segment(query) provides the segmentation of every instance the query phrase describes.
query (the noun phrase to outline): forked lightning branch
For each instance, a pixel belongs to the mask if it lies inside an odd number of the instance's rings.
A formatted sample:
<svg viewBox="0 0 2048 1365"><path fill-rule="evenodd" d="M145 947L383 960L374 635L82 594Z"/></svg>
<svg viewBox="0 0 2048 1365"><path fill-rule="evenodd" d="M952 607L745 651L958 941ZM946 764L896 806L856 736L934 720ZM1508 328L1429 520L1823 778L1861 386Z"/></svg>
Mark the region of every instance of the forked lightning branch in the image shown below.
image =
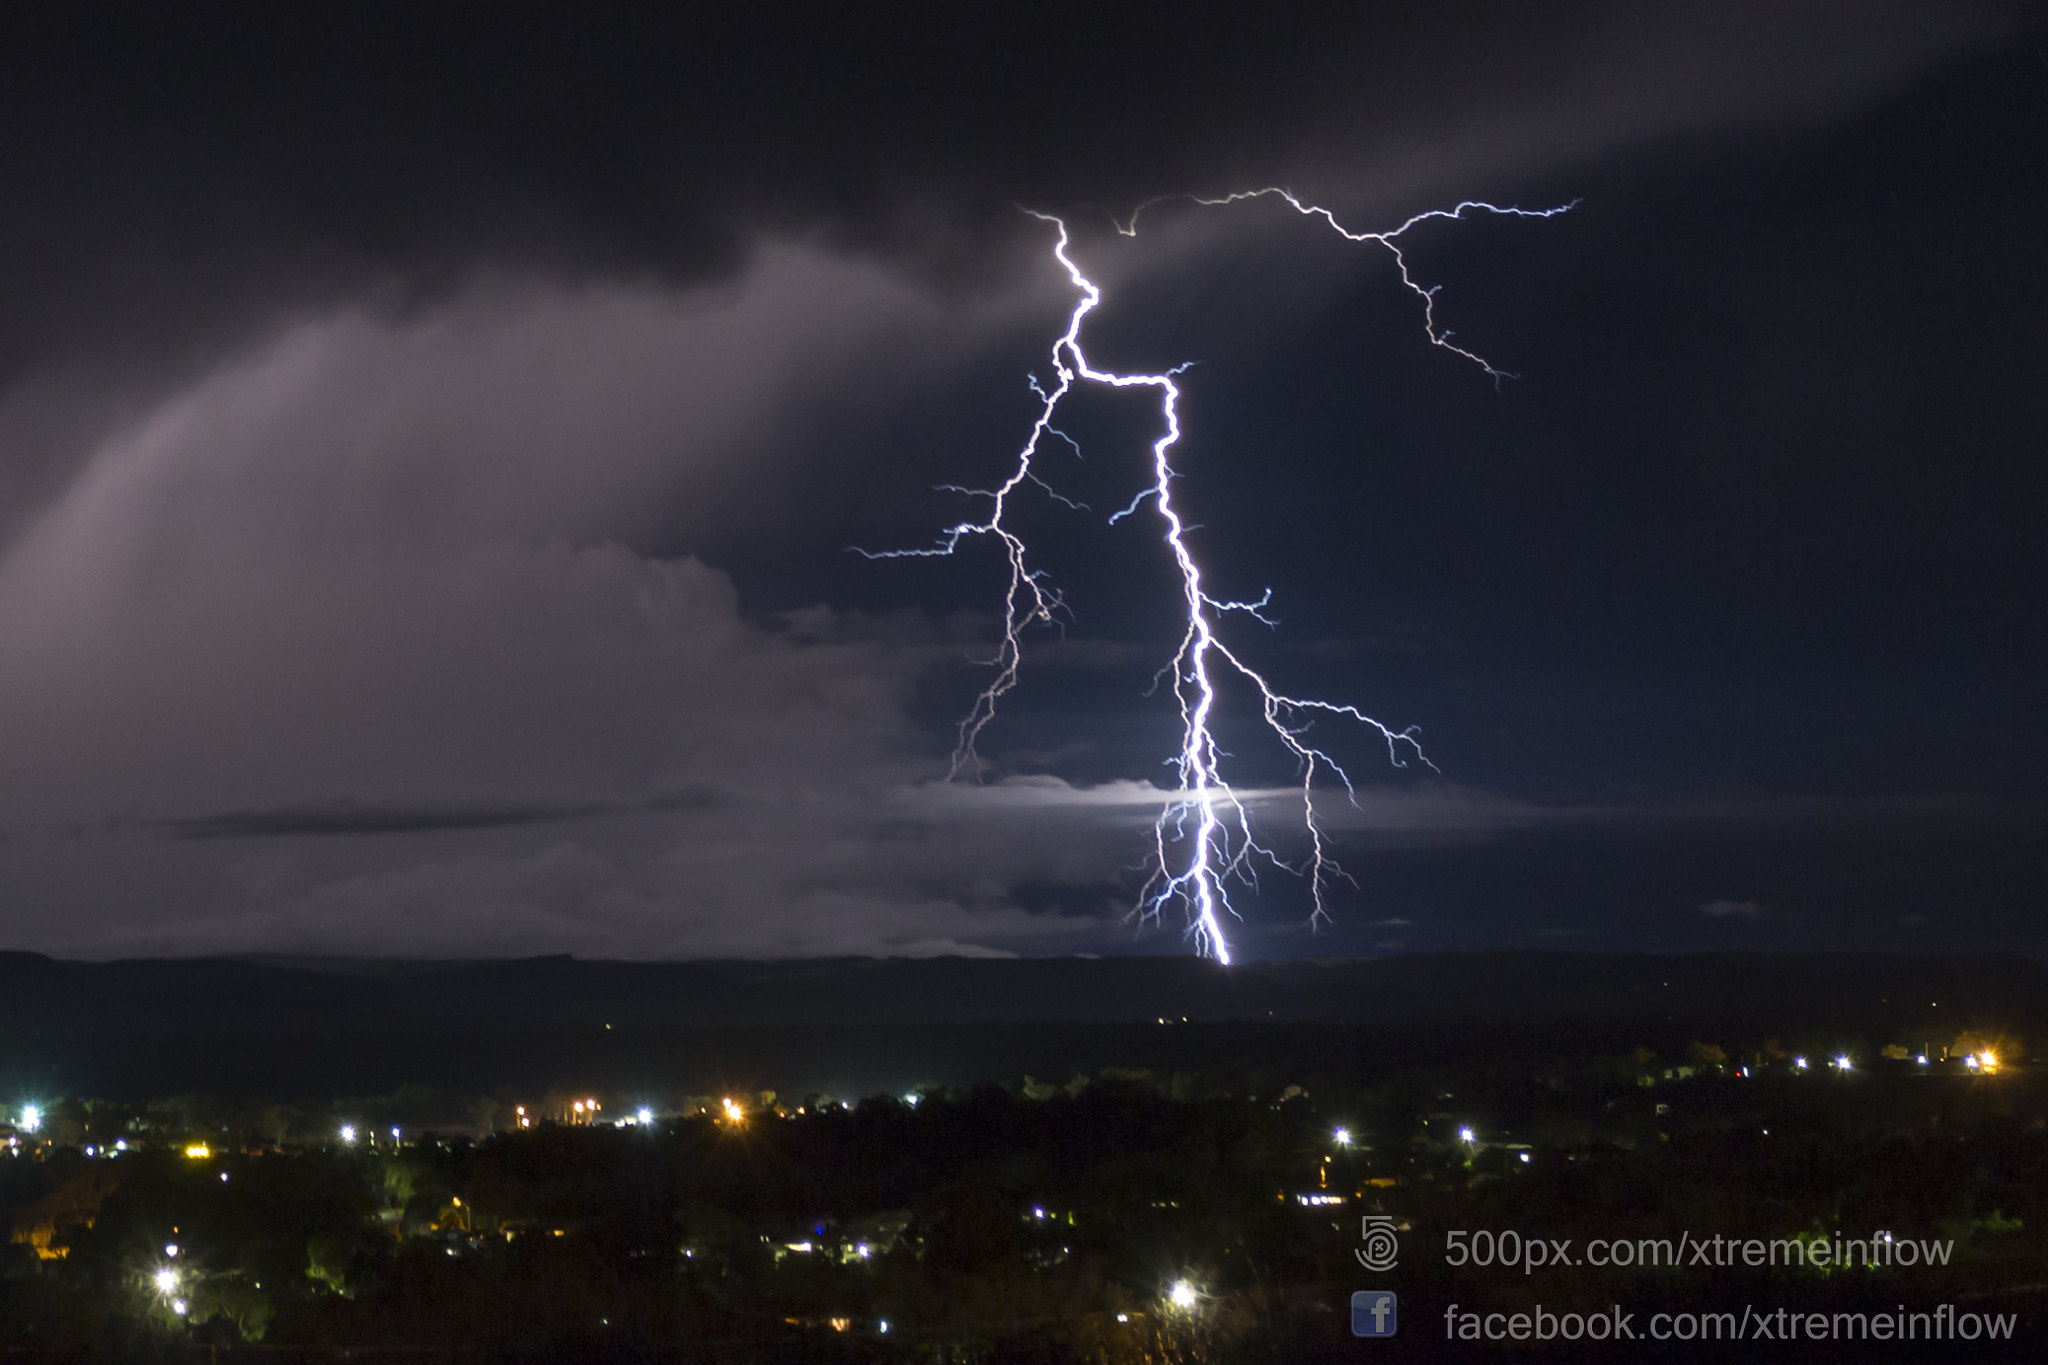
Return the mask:
<svg viewBox="0 0 2048 1365"><path fill-rule="evenodd" d="M1269 626L1270 591L1251 601L1213 596L1187 540L1190 529L1174 499L1182 365L1159 373L1126 373L1096 367L1082 349L1083 326L1104 297L1072 257L1068 224L1056 215L1032 212L1055 231L1053 255L1078 294L1065 330L1051 347L1053 383L1031 382L1042 403L1009 475L992 489L950 489L987 503L986 516L948 527L931 547L859 552L871 558L949 557L970 541L986 540L998 547L1009 567L1000 639L990 664L994 674L961 723L949 776L980 770L976 742L1018 680L1026 632L1056 623L1066 606L1008 517L1015 499L1035 490L1068 505L1035 468L1048 436L1066 439L1055 424L1062 401L1081 384L1150 392L1159 406L1160 433L1151 444L1148 476L1112 523L1150 509L1177 574L1186 619L1179 646L1165 667L1181 720L1180 750L1168 760L1178 777L1155 823L1151 870L1135 913L1151 921L1180 904L1197 949L1227 964L1232 959L1223 917L1234 914L1229 890L1250 884L1259 862L1303 876L1311 889L1313 922L1326 922L1330 882L1341 876L1316 808L1318 789L1334 780L1353 799L1349 774L1309 733L1317 720L1352 722L1384 738L1392 764L1429 763L1414 727L1396 730L1347 703L1290 695L1277 689L1231 646L1224 627L1240 617ZM1219 677L1235 676L1254 689L1269 735L1298 764L1301 820L1309 848L1304 860L1291 864L1256 836L1249 804L1232 789L1215 732ZM1436 290L1417 282L1397 240L1419 223L1480 213L1546 219L1572 207L1531 210L1470 201L1417 214L1391 230L1358 233L1343 226L1329 210L1303 202L1287 190L1271 187L1210 199L1179 195L1183 201L1211 207L1273 197L1356 243L1377 245L1391 254L1404 286L1419 299L1427 341L1477 366L1497 382L1506 375L1474 352L1453 344L1435 316ZM1147 204L1116 228L1131 237Z"/></svg>

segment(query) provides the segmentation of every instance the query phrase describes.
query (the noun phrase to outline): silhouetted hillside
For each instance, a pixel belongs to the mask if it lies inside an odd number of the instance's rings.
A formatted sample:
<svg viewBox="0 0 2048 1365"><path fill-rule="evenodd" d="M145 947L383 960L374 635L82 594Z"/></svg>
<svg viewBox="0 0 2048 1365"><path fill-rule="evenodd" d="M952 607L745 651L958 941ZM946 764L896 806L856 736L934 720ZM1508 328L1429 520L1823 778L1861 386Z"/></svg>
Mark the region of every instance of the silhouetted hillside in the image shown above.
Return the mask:
<svg viewBox="0 0 2048 1365"><path fill-rule="evenodd" d="M883 1088L922 1081L955 1083L1114 1065L1194 1068L1371 1064L1372 1058L1604 1046L1612 1042L1812 1031L1986 1028L2026 1035L2048 1018L2048 970L2019 958L1710 955L1671 957L1514 953L1297 961L1226 968L1192 958L831 960L634 963L554 958L463 964L203 960L84 963L0 953L0 1079L52 1090L141 1095L197 1090L258 1093L365 1092L411 1083L457 1086L714 1081L726 1076L775 1076L781 1083Z"/></svg>

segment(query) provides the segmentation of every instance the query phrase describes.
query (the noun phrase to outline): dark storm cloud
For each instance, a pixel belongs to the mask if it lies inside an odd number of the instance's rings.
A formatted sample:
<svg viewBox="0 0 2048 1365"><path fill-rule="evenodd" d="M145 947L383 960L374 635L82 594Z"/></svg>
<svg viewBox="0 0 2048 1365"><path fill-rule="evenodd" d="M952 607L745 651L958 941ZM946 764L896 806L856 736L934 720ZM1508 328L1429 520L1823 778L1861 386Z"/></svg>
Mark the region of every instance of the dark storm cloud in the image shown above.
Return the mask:
<svg viewBox="0 0 2048 1365"><path fill-rule="evenodd" d="M1754 3L1691 9L1594 2L1539 7L1465 0L1465 4L1260 7L1077 4L692 6L132 4L16 7L0 26L0 403L0 534L59 492L91 440L259 338L335 305L394 311L432 307L494 271L672 287L738 277L763 241L794 238L872 256L952 289L1009 290L1038 268L1040 241L1014 205L1129 207L1156 194L1288 181L1376 221L1445 196L1569 193L1563 173L1594 156L1688 132L1816 123L2000 39L2013 23L2000 4Z"/></svg>
<svg viewBox="0 0 2048 1365"><path fill-rule="evenodd" d="M1443 194L1543 192L1588 159L1713 130L1807 129L2000 40L2011 12L1996 6L1751 4L1696 11L1617 4L1560 7L854 6L213 5L15 8L0 48L0 823L11 942L75 952L378 951L448 955L1075 951L1116 945L1135 845L1159 794L1138 781L934 787L944 743L924 689L966 655L960 623L853 609L844 569L796 573L773 614L750 608L737 547L758 543L753 572L861 498L860 539L890 544L929 436L900 413L940 409L962 376L1001 372L1014 400L1065 300L1017 203L1123 209L1155 193L1290 180L1382 218ZM1332 827L1392 848L1471 840L1580 818L1476 791L1370 794ZM1199 260L1231 226L1164 216L1136 273ZM1091 637L1045 652L1057 677L1142 668L1145 648ZM1286 303L1318 302L1322 279L1303 277Z"/></svg>
<svg viewBox="0 0 2048 1365"><path fill-rule="evenodd" d="M0 158L9 314L0 336L0 376L148 344L149 333L372 288L409 296L467 278L481 263L542 262L558 269L689 280L738 269L761 233L821 230L844 246L884 252L958 281L1017 266L991 242L1015 236L1011 203L1130 205L1153 195L1317 175L1336 196L1439 193L1446 178L1518 179L1635 140L1695 128L1819 118L2000 36L2011 10L1990 4L1757 3L1691 7L1599 3L1535 6L1467 1L1432 5L1197 6L1144 4L366 5L86 5L13 8L0 47Z"/></svg>
<svg viewBox="0 0 2048 1365"><path fill-rule="evenodd" d="M2014 11L1999 4L1750 3L1695 9L1606 3L1530 6L1468 0L1455 4L1258 7L1075 4L690 6L134 4L16 7L0 23L0 333L0 535L59 493L92 441L260 339L334 306L401 314L452 298L492 272L670 288L739 277L763 241L796 239L885 261L952 291L1010 291L1038 270L1041 242L1015 204L1123 210L1155 194L1289 181L1375 222L1466 193L1571 197L1570 168L1618 149L1722 128L1808 127L2001 39ZM1163 232L1152 269L1180 253Z"/></svg>

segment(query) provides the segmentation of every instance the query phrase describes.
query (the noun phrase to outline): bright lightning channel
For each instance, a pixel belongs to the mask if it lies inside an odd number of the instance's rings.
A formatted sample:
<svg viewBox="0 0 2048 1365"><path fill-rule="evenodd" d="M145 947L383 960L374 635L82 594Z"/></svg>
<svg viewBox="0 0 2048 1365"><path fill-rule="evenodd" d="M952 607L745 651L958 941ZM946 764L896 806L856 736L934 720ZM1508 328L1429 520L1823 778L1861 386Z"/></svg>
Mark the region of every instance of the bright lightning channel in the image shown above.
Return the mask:
<svg viewBox="0 0 2048 1365"><path fill-rule="evenodd" d="M1053 625L1066 605L1043 571L1030 566L1025 542L1004 522L1012 499L1028 483L1072 508L1033 468L1047 435L1073 443L1054 423L1061 401L1082 381L1117 389L1142 388L1157 392L1164 432L1152 444L1152 481L1109 521L1122 521L1150 501L1164 526L1164 538L1179 573L1188 624L1169 667L1183 724L1181 747L1171 763L1180 786L1167 795L1154 828L1154 862L1135 914L1156 922L1173 903L1183 903L1198 953L1232 961L1222 915L1237 916L1228 898L1231 883L1250 884L1258 859L1305 877L1313 895L1312 924L1328 922L1326 899L1331 879L1345 875L1332 858L1315 805L1315 779L1325 767L1356 803L1351 781L1339 762L1305 738L1317 717L1350 719L1382 736L1394 766L1407 766L1406 754L1436 770L1420 746L1417 727L1397 731L1350 705L1282 694L1229 648L1217 632L1233 612L1269 625L1270 590L1254 601L1226 600L1209 595L1186 541L1188 530L1172 498L1182 365L1160 373L1119 373L1094 367L1081 347L1082 326L1104 296L1072 259L1067 221L1054 214L1025 210L1056 230L1053 254L1079 295L1065 330L1052 345L1053 386L1030 380L1042 404L1011 474L993 489L944 488L991 502L987 517L950 526L931 546L890 551L856 550L870 559L950 556L972 537L991 537L1000 545L1009 565L1002 636L991 664L996 673L960 724L948 776L979 770L976 742L1019 677L1022 634L1034 625ZM1212 730L1218 670L1235 673L1258 691L1266 725L1300 766L1303 822L1311 850L1303 864L1289 864L1255 838L1249 809L1222 775L1223 754ZM1420 299L1427 340L1477 366L1497 383L1513 376L1452 341L1435 316L1436 289L1417 282L1397 239L1426 220L1463 219L1468 212L1531 218L1556 217L1574 205L1537 210L1472 201L1416 214L1389 231L1352 231L1325 208L1304 202L1285 189L1269 187L1213 198L1165 196L1214 208L1262 198L1279 198L1301 215L1319 219L1349 241L1379 245L1392 254L1403 285ZM1135 237L1140 215L1164 199L1148 201L1115 227L1120 234Z"/></svg>

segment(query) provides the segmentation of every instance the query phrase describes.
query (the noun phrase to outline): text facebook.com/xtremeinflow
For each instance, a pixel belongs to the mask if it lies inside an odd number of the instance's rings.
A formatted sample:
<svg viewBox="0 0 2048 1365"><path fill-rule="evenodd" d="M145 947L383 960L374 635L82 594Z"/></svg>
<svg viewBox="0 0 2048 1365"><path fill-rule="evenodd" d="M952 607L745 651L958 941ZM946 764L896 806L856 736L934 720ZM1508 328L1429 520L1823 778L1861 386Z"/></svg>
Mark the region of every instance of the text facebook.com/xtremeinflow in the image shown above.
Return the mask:
<svg viewBox="0 0 2048 1365"><path fill-rule="evenodd" d="M1812 1311L1744 1305L1740 1310L1660 1311L1641 1317L1617 1304L1591 1311L1553 1311L1542 1305L1514 1312L1466 1309L1454 1302L1443 1311L1443 1335L1450 1340L1499 1342L1616 1341L1834 1342L1839 1341L2001 1341L2013 1338L2018 1314L1963 1310L1946 1303L1922 1310Z"/></svg>

